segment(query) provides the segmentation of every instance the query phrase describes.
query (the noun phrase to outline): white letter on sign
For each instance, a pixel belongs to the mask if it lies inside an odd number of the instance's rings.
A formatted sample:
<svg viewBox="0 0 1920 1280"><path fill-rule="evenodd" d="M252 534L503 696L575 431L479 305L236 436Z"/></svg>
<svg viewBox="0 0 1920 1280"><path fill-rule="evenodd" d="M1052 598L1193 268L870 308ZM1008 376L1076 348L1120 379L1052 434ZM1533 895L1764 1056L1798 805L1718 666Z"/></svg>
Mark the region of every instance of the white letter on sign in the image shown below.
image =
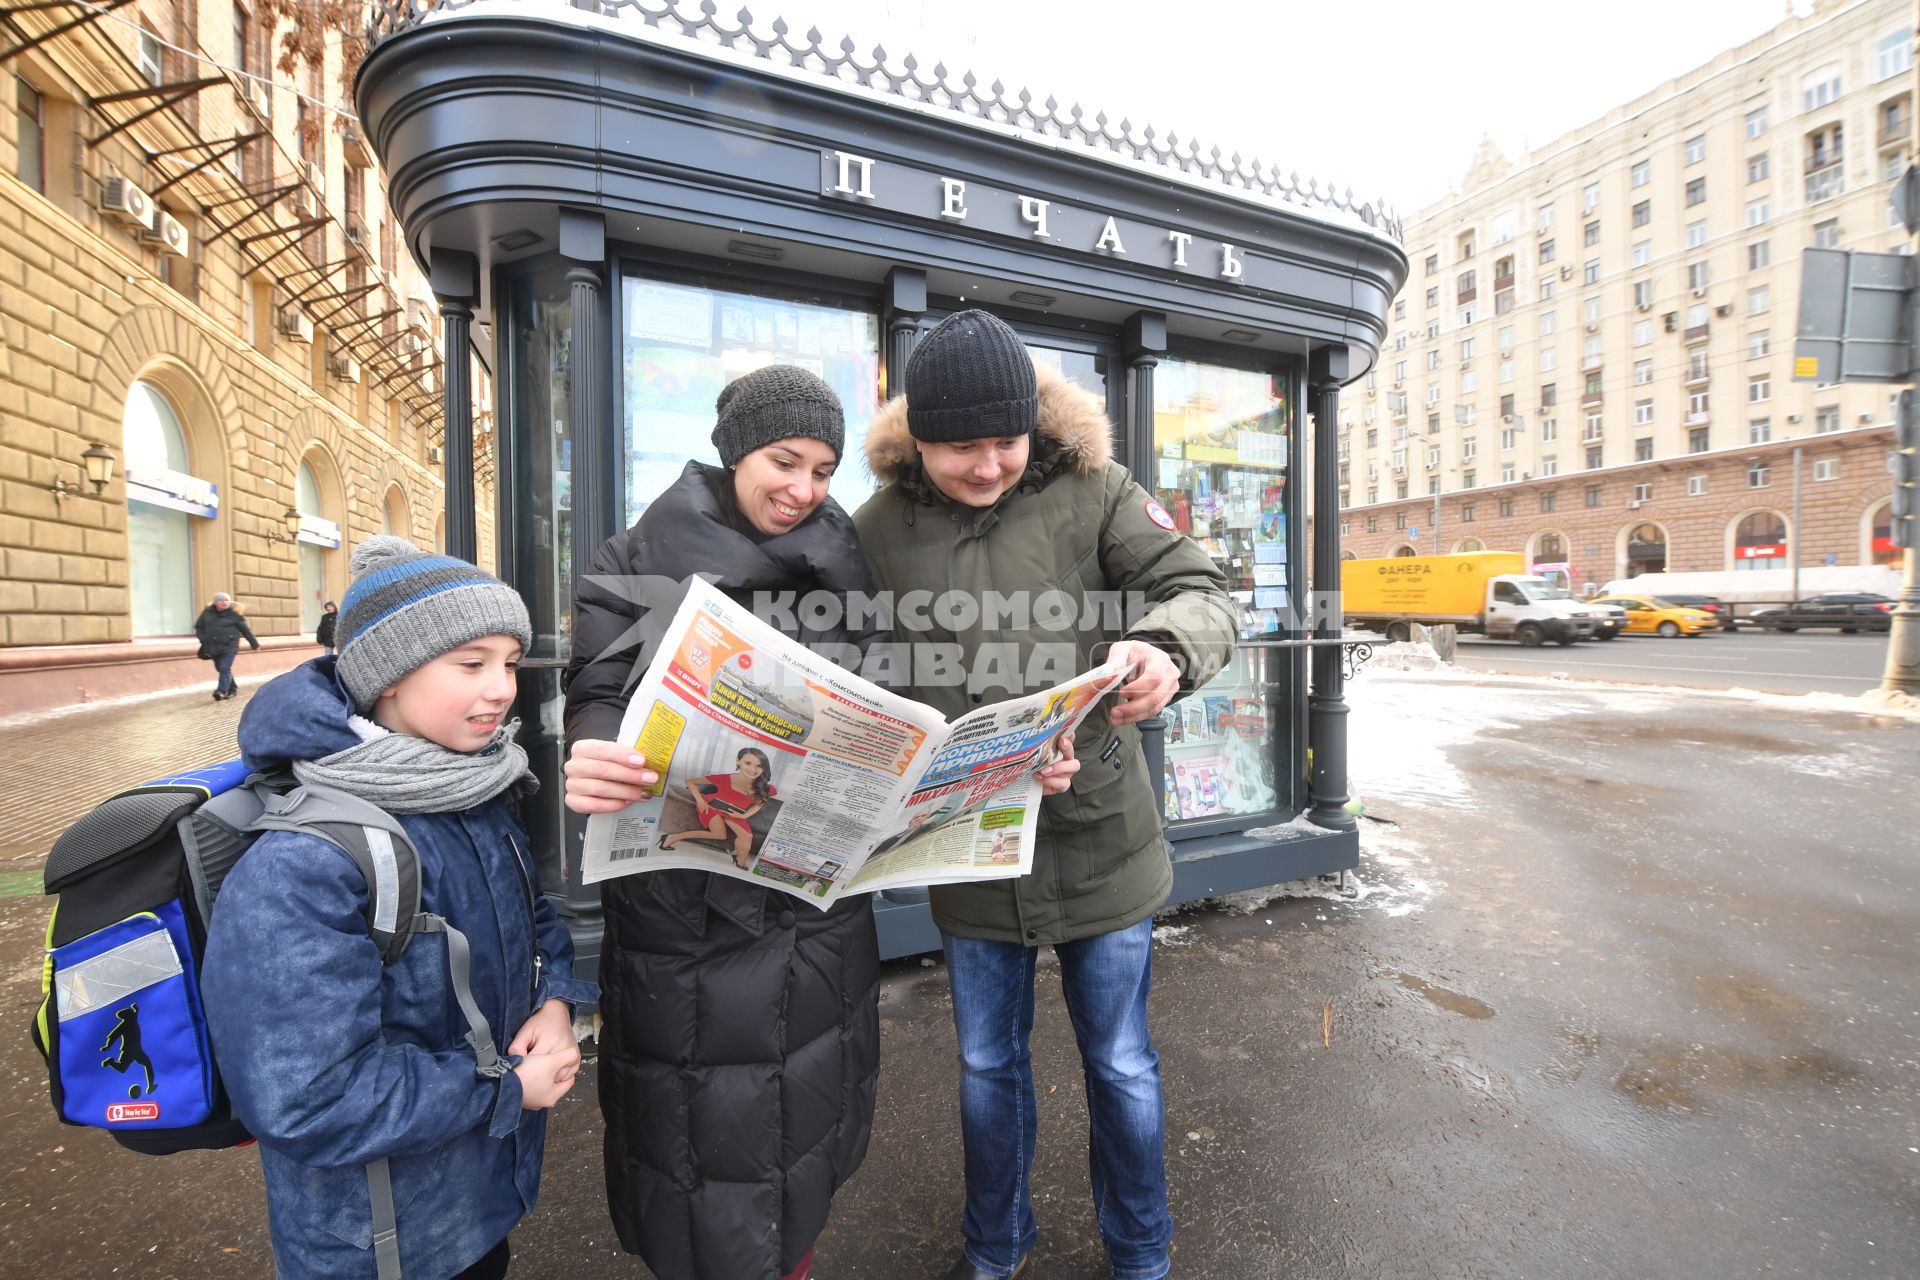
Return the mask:
<svg viewBox="0 0 1920 1280"><path fill-rule="evenodd" d="M1187 267L1186 250L1192 239L1190 234L1177 231L1169 231L1169 240L1175 245L1174 266L1179 267Z"/></svg>
<svg viewBox="0 0 1920 1280"><path fill-rule="evenodd" d="M1095 250L1107 250L1124 256L1126 252L1122 245L1115 219L1110 215L1106 221L1104 228L1095 246Z"/></svg>
<svg viewBox="0 0 1920 1280"><path fill-rule="evenodd" d="M1049 202L1028 196L1020 196L1020 218L1034 228L1033 236L1037 238L1051 238L1046 226L1047 211Z"/></svg>
<svg viewBox="0 0 1920 1280"><path fill-rule="evenodd" d="M835 154L838 164L838 183L833 189L834 194L851 196L858 199L873 200L874 195L871 189L871 176L873 160L837 150ZM852 170L857 167L859 172L859 180L857 188L852 184Z"/></svg>
<svg viewBox="0 0 1920 1280"><path fill-rule="evenodd" d="M1219 273L1221 277L1230 279L1242 277L1243 272L1243 264L1234 255L1234 245L1222 243L1222 265Z"/></svg>
<svg viewBox="0 0 1920 1280"><path fill-rule="evenodd" d="M962 181L942 177L941 182L943 199L941 213L941 217L956 220L965 220L968 212L964 206L965 185Z"/></svg>

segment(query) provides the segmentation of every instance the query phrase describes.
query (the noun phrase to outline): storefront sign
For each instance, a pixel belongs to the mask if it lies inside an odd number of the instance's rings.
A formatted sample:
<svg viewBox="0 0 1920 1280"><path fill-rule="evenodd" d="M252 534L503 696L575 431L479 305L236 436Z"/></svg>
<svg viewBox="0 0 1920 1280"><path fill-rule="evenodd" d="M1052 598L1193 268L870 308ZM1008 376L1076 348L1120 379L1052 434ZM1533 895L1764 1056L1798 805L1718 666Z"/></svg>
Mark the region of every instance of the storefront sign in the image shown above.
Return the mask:
<svg viewBox="0 0 1920 1280"><path fill-rule="evenodd" d="M1268 289L1300 288L1303 275L1279 261L1249 258L1242 246L1067 204L1028 193L999 189L843 151L830 150L821 152L821 194L828 199L864 204L900 213L1177 272Z"/></svg>
<svg viewBox="0 0 1920 1280"><path fill-rule="evenodd" d="M215 484L186 473L149 465L136 465L130 462L126 474L127 499L211 519L218 515L218 490Z"/></svg>
<svg viewBox="0 0 1920 1280"><path fill-rule="evenodd" d="M1735 547L1735 559L1752 559L1785 558L1788 549L1785 543L1765 544L1741 545Z"/></svg>
<svg viewBox="0 0 1920 1280"><path fill-rule="evenodd" d="M302 513L297 538L298 542L329 548L338 548L341 544L340 524L320 517Z"/></svg>

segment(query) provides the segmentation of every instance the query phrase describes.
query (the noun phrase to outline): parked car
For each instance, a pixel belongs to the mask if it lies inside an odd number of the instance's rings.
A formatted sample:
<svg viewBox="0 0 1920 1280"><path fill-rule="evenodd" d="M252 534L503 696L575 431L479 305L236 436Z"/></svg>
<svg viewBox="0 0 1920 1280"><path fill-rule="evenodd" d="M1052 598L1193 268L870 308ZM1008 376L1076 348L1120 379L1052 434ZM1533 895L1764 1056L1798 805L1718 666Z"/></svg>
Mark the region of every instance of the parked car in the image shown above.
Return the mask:
<svg viewBox="0 0 1920 1280"><path fill-rule="evenodd" d="M1626 612L1626 632L1637 634L1654 634L1668 638L1680 636L1694 637L1719 627L1719 621L1705 611L1676 605L1660 596L1611 596L1596 598L1591 604L1617 606Z"/></svg>
<svg viewBox="0 0 1920 1280"><path fill-rule="evenodd" d="M1758 611L1751 616L1754 623L1766 629L1790 633L1805 627L1836 627L1843 635L1861 631L1884 632L1890 630L1895 601L1886 596L1870 593L1826 593L1795 602L1789 606Z"/></svg>
<svg viewBox="0 0 1920 1280"><path fill-rule="evenodd" d="M1737 631L1737 624L1732 607L1723 603L1718 597L1706 595L1662 593L1660 597L1670 603L1703 611L1713 615L1719 622L1722 629L1729 631Z"/></svg>
<svg viewBox="0 0 1920 1280"><path fill-rule="evenodd" d="M1625 609L1616 604L1588 601L1588 608L1594 619L1595 627L1593 639L1613 640L1627 628L1628 615Z"/></svg>

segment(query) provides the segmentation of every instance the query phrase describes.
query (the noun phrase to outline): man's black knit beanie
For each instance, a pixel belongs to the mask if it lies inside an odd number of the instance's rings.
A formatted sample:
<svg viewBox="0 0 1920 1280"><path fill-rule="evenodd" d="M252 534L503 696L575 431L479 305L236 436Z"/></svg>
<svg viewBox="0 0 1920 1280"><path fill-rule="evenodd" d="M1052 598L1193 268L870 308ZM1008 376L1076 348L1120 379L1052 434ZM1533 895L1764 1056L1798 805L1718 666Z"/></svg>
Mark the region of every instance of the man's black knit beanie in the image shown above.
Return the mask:
<svg viewBox="0 0 1920 1280"><path fill-rule="evenodd" d="M842 407L833 390L817 375L795 366L771 365L753 371L725 385L716 400L717 419L711 438L724 465L731 467L744 455L782 439L808 436L827 444L838 458L844 452L844 417Z"/></svg>
<svg viewBox="0 0 1920 1280"><path fill-rule="evenodd" d="M977 308L956 313L943 320L919 341L905 367L908 430L917 441L954 442L985 438L1018 436L1031 432L1037 424L1038 402L1034 365L1019 337L1006 323Z"/></svg>

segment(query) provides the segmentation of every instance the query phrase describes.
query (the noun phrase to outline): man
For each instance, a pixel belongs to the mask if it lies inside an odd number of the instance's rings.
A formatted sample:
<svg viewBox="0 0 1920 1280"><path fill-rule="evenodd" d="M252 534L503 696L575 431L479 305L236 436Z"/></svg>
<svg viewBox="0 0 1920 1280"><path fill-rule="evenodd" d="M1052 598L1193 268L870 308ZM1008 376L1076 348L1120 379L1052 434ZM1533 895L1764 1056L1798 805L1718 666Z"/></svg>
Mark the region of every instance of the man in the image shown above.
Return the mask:
<svg viewBox="0 0 1920 1280"><path fill-rule="evenodd" d="M1164 1161L1164 1111L1158 1063L1147 1028L1152 913L1168 898L1173 875L1136 724L1212 677L1227 660L1237 631L1223 575L1111 456L1112 430L1100 399L1032 362L1014 331L985 311L952 315L924 336L905 368L905 396L885 405L868 433L868 462L884 486L854 517L878 585L893 596L895 636L915 649L913 695L951 716L1065 679L1111 657L1132 667L1133 677L1082 723L1073 747L1082 768L1066 791L1043 801L1032 873L1019 879L933 887L930 897L947 958L959 1044L966 1193L962 1251L947 1280L987 1280L1019 1274L1038 1235L1027 1183L1037 1132L1029 1046L1037 947L1054 945L1087 1078L1094 1207L1116 1280L1158 1280L1168 1274L1171 1232ZM938 679L940 648L971 660L958 679ZM1122 617L1091 597L1109 592L1141 606ZM926 591L936 603L930 611L906 607L909 593ZM1011 612L966 607L963 596L984 605L990 594ZM1074 603L1076 617L1062 618L1061 599Z"/></svg>
<svg viewBox="0 0 1920 1280"><path fill-rule="evenodd" d="M244 638L255 652L260 647L245 618L234 606L231 596L225 592L217 592L208 607L202 611L195 623L195 632L200 644L199 655L214 662L218 680L212 697L216 701L232 698L238 690L231 672L240 640Z"/></svg>

